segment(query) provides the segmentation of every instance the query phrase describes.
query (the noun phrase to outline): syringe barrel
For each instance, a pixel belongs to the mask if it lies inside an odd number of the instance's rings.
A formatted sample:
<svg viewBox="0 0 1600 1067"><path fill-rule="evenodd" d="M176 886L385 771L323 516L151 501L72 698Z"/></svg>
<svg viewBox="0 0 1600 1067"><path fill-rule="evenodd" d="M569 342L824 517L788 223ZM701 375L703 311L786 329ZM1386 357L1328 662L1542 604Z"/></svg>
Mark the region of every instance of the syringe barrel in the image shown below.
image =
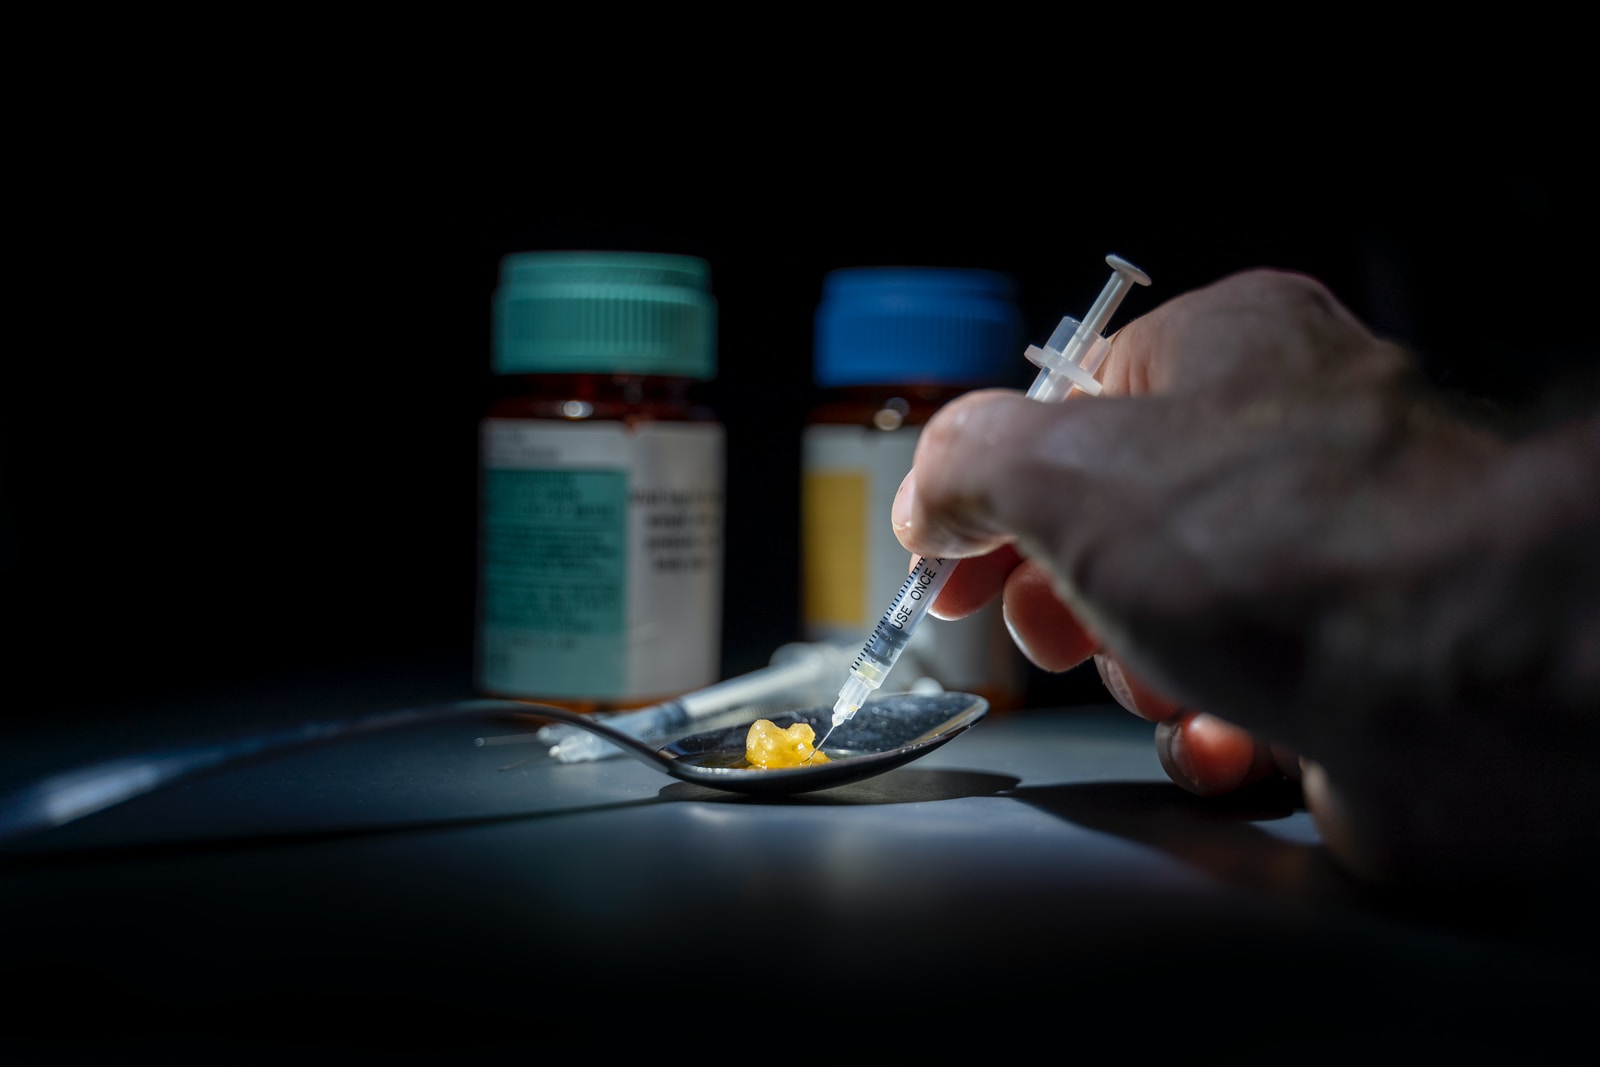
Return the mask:
<svg viewBox="0 0 1600 1067"><path fill-rule="evenodd" d="M663 735L686 724L690 720L681 701L670 701L635 711L606 716L605 721L607 725L640 739ZM548 734L541 733L541 740L552 742L552 755L562 762L582 762L621 752L611 742L577 727L562 724L556 727Z"/></svg>
<svg viewBox="0 0 1600 1067"><path fill-rule="evenodd" d="M618 714L605 721L607 725L636 738L646 738L659 735L684 725L689 718L681 701L673 700L635 711Z"/></svg>
<svg viewBox="0 0 1600 1067"><path fill-rule="evenodd" d="M940 557L919 557L890 607L879 620L851 667L852 671L861 675L875 690L882 682L883 678L898 659L918 626L955 568L957 560Z"/></svg>
<svg viewBox="0 0 1600 1067"><path fill-rule="evenodd" d="M775 652L769 665L685 695L678 700L691 722L735 707L769 701L792 695L797 698L817 688L819 680L835 673L843 659L843 652L826 645L804 645L796 643L784 646Z"/></svg>

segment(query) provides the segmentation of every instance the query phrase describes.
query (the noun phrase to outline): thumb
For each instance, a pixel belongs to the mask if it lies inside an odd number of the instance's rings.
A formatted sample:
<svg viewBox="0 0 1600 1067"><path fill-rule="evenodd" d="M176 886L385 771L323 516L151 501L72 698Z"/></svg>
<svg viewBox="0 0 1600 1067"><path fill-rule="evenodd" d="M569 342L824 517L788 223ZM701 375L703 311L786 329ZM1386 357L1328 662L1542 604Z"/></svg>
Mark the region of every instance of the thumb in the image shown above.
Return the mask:
<svg viewBox="0 0 1600 1067"><path fill-rule="evenodd" d="M944 509L926 511L919 508L917 485L917 471L915 466L903 479L893 502L891 516L893 531L902 545L915 555L949 558L964 558L985 554L1009 542L1011 538L993 530L986 531L973 527L965 527Z"/></svg>
<svg viewBox="0 0 1600 1067"><path fill-rule="evenodd" d="M1087 436L1073 428L1082 417L1072 410L1097 405L1045 404L1006 390L981 390L950 401L924 428L917 445L915 466L901 483L892 510L893 528L902 545L915 554L962 558L985 553L1016 540L1045 551L1074 508L1071 485L1084 470Z"/></svg>

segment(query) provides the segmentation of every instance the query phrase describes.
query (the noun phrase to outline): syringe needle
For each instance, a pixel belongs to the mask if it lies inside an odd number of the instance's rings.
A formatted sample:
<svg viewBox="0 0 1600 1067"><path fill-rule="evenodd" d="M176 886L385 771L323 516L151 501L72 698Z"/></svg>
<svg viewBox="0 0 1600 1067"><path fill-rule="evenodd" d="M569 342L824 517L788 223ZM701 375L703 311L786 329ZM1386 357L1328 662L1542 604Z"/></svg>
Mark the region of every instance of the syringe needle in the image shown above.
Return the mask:
<svg viewBox="0 0 1600 1067"><path fill-rule="evenodd" d="M805 762L809 764L813 761L816 755L821 752L837 726L837 724L832 724L824 735L821 741L814 746L811 754L807 758Z"/></svg>

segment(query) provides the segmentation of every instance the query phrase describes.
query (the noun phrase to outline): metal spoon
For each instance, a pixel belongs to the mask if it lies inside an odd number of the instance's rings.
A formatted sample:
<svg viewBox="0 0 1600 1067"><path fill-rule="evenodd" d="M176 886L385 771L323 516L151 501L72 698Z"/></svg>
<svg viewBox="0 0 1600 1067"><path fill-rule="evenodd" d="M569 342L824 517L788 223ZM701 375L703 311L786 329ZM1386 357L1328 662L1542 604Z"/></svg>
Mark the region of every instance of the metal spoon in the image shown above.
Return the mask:
<svg viewBox="0 0 1600 1067"><path fill-rule="evenodd" d="M600 720L550 705L512 700L469 700L380 713L352 720L324 722L111 760L51 776L0 799L0 841L59 826L197 774L285 750L318 746L383 730L454 718L515 716L567 723L603 736L628 755L681 780L733 792L762 795L794 794L827 788L879 775L928 753L971 727L987 713L988 701L969 693L944 692L882 696L837 731L826 752L829 761L771 770L750 767L744 758L748 724L689 734L657 747L607 726ZM782 729L802 720L814 727L831 722L831 708L818 706L771 717Z"/></svg>
<svg viewBox="0 0 1600 1067"><path fill-rule="evenodd" d="M598 730L633 757L656 766L676 778L722 790L759 795L793 794L823 789L879 775L928 753L971 727L987 713L989 703L981 697L959 691L924 694L898 694L879 698L835 732L826 750L827 762L813 761L792 768L766 769L751 767L745 759L745 744L750 724L691 734L658 748L630 738L610 730ZM774 724L785 729L797 722L806 722L821 736L831 722L832 706L816 706L773 717Z"/></svg>

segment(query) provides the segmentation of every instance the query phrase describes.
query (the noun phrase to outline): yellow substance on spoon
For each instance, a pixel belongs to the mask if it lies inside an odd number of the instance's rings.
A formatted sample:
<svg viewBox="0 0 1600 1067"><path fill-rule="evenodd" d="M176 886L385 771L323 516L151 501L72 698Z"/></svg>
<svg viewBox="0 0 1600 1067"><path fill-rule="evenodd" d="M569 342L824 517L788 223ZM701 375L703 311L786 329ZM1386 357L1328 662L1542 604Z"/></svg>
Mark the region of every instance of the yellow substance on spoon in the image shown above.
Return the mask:
<svg viewBox="0 0 1600 1067"><path fill-rule="evenodd" d="M799 721L784 730L768 719L757 719L751 726L747 735L746 759L751 766L766 769L781 769L828 762L827 754L814 752L815 732L811 726Z"/></svg>

